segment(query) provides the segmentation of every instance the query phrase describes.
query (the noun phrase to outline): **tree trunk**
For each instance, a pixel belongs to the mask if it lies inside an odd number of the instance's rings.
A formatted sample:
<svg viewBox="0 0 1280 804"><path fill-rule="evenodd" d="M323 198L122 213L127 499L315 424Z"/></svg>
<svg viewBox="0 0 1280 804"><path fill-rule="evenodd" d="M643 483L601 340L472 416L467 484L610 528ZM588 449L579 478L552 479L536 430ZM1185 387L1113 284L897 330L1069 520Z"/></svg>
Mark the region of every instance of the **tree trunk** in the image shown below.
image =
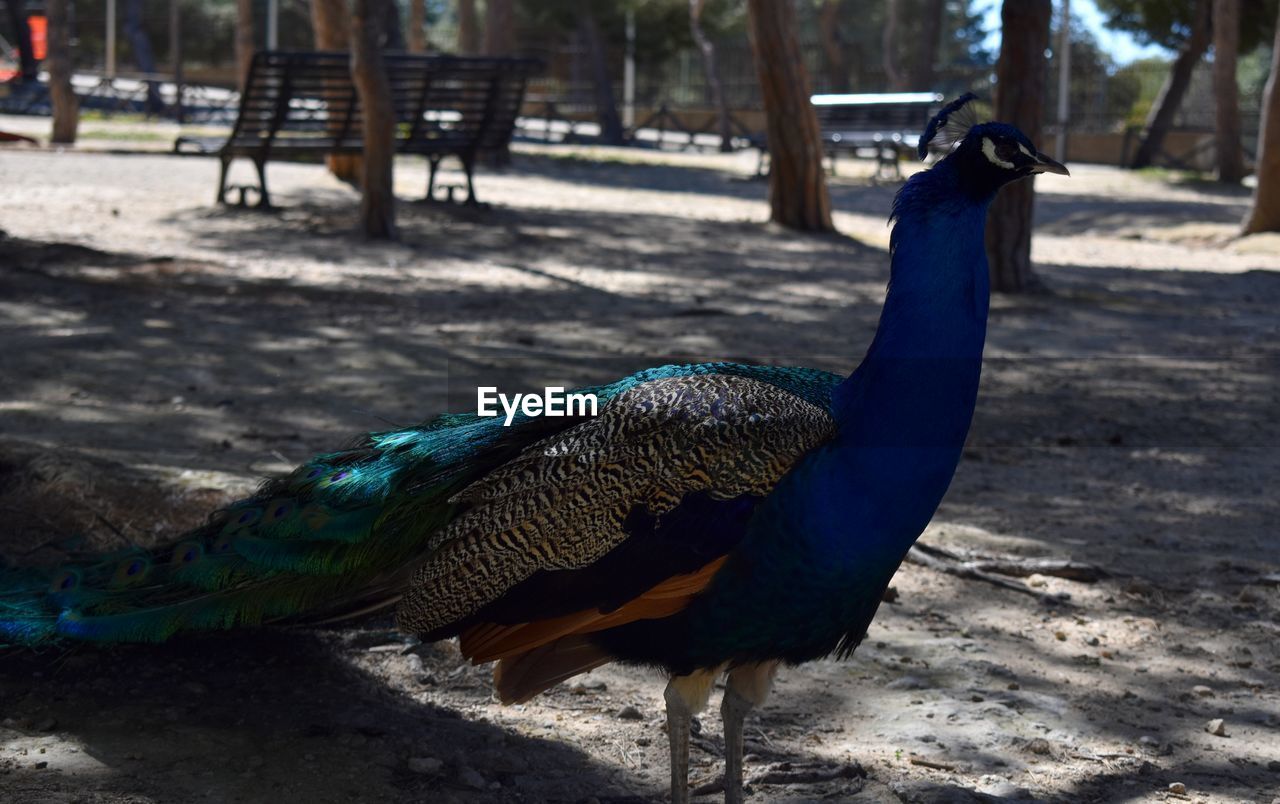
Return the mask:
<svg viewBox="0 0 1280 804"><path fill-rule="evenodd" d="M1214 0L1213 38L1214 42L1213 80L1215 101L1215 135L1219 182L1238 185L1245 175L1237 70L1240 28L1240 0Z"/></svg>
<svg viewBox="0 0 1280 804"><path fill-rule="evenodd" d="M1002 7L1002 45L996 68L995 119L1019 127L1034 143L1041 139L1047 69L1045 54L1049 41L1052 5L1050 0L1004 0ZM1034 200L1034 180L1029 179L1010 184L1001 190L992 204L988 219L986 239L992 290L1013 293L1028 291L1037 284L1033 275L1030 255Z"/></svg>
<svg viewBox="0 0 1280 804"><path fill-rule="evenodd" d="M719 149L722 153L732 151L732 133L728 106L721 79L714 45L701 29L700 18L706 0L690 0L689 5L691 33L701 53L705 79L710 93L712 102L717 112L717 129L721 138Z"/></svg>
<svg viewBox="0 0 1280 804"><path fill-rule="evenodd" d="M475 0L458 0L457 13L457 52L461 55L473 56L480 53L482 47L480 26L475 4Z"/></svg>
<svg viewBox="0 0 1280 804"><path fill-rule="evenodd" d="M410 53L425 53L427 49L426 26L426 0L409 0L407 47Z"/></svg>
<svg viewBox="0 0 1280 804"><path fill-rule="evenodd" d="M1211 38L1211 0L1195 0L1195 6L1192 29L1186 42L1180 50L1158 95L1146 122L1146 133L1131 162L1132 168L1141 168L1150 166L1161 149L1165 137L1171 128L1179 107L1190 83L1194 69L1208 48Z"/></svg>
<svg viewBox="0 0 1280 804"><path fill-rule="evenodd" d="M407 47L398 1L394 0L388 0L381 3L381 29L378 41L381 50L386 51L404 52Z"/></svg>
<svg viewBox="0 0 1280 804"><path fill-rule="evenodd" d="M824 0L819 10L819 35L824 54L829 91L833 93L847 93L850 89L848 61L846 55L846 44L840 24L842 0Z"/></svg>
<svg viewBox="0 0 1280 804"><path fill-rule="evenodd" d="M1255 170L1257 181L1251 209L1244 225L1243 234L1249 234L1266 231L1280 231L1280 58L1275 54L1280 54L1280 19L1278 19L1270 73L1265 87L1258 139L1258 149Z"/></svg>
<svg viewBox="0 0 1280 804"><path fill-rule="evenodd" d="M8 0L5 4L8 14L11 28L14 33L19 54L19 75L21 80L25 82L35 81L38 74L38 66L35 59L30 27L24 3L19 0Z"/></svg>
<svg viewBox="0 0 1280 804"><path fill-rule="evenodd" d="M749 29L766 117L768 146L771 161L770 178L771 221L794 229L808 231L833 231L830 202L822 164L823 150L816 114L810 100L810 83L796 34L795 12L792 3L778 0L747 0Z"/></svg>
<svg viewBox="0 0 1280 804"><path fill-rule="evenodd" d="M897 56L897 47L900 0L887 0L886 7L886 15L882 35L882 62L885 78L887 91L902 91L905 87L905 78L901 71Z"/></svg>
<svg viewBox="0 0 1280 804"><path fill-rule="evenodd" d="M514 24L514 13L512 0L487 0L484 36L484 54L495 56L509 56L514 54L515 47Z"/></svg>
<svg viewBox="0 0 1280 804"><path fill-rule="evenodd" d="M925 0L918 48L911 68L908 89L915 91L930 91L934 89L934 68L940 44L945 10L945 0Z"/></svg>
<svg viewBox="0 0 1280 804"><path fill-rule="evenodd" d="M236 58L238 87L243 92L247 84L248 77L256 46L254 24L254 0L237 0L237 14L235 38L235 54Z"/></svg>
<svg viewBox="0 0 1280 804"><path fill-rule="evenodd" d="M395 120L391 97L391 90L382 53L387 17L386 5L393 5L395 0L355 0L354 12L351 18L351 72L362 106L363 162L362 198L360 214L362 230L367 237L375 239L392 239L396 237L393 179Z"/></svg>
<svg viewBox="0 0 1280 804"><path fill-rule="evenodd" d="M589 3L582 3L578 13L578 28L591 67L595 106L600 129L601 142L612 145L622 145L625 141L620 117L617 107L609 69L606 47L598 25Z"/></svg>
<svg viewBox="0 0 1280 804"><path fill-rule="evenodd" d="M79 117L79 101L71 85L72 67L70 35L69 0L46 0L45 5L47 17L47 45L46 64L49 74L49 86L53 112L51 143L73 144L76 139Z"/></svg>
<svg viewBox="0 0 1280 804"><path fill-rule="evenodd" d="M310 4L315 48L322 51L344 51L348 49L352 40L350 27L351 19L347 9L347 0L311 0ZM326 166L336 178L354 186L361 186L362 159L358 154L338 154L326 155ZM340 129L343 123L339 117L334 117L328 122L332 129Z"/></svg>

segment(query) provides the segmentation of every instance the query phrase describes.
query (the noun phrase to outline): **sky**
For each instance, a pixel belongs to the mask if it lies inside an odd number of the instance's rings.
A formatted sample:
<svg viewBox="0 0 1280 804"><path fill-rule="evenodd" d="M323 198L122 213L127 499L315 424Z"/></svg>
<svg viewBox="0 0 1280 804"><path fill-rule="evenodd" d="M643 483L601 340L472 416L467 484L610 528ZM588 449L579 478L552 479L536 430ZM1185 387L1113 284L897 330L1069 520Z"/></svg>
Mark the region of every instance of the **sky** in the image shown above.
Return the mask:
<svg viewBox="0 0 1280 804"><path fill-rule="evenodd" d="M1140 44L1127 32L1107 30L1104 16L1098 9L1094 0L1071 0L1071 12L1074 17L1078 17L1095 36L1103 50L1109 53L1119 67L1145 57L1170 57L1170 52L1158 46ZM978 7L984 6L984 25L990 33L986 44L993 52L998 50L1001 0L982 0ZM1062 0L1054 0L1055 7L1059 6Z"/></svg>

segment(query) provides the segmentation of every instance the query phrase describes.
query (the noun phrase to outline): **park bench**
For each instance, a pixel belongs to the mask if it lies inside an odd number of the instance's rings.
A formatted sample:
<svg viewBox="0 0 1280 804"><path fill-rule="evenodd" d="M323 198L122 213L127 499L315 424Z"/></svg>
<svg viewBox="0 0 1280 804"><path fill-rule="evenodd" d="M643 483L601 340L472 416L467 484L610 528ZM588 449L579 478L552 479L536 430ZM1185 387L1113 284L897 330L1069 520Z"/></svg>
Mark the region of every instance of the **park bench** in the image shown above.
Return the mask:
<svg viewBox="0 0 1280 804"><path fill-rule="evenodd" d="M267 161L318 157L335 153L360 154L363 149L361 109L349 66L349 55L341 52L265 52L255 54L241 99L238 116L230 136L216 149L221 163L217 202L227 204L228 189L240 189L240 204L246 204L246 192L257 192L257 206L270 207L265 170ZM423 155L430 165L425 198L434 199L436 175L441 159L456 157L466 173L467 203L476 203L472 177L478 154L506 150L522 103L527 79L541 67L538 60L385 54L396 127L395 146L396 153ZM227 187L228 168L235 158L251 159L257 170L259 187ZM174 150L203 146L197 138L179 138ZM448 200L453 200L453 187L449 187Z"/></svg>
<svg viewBox="0 0 1280 804"><path fill-rule="evenodd" d="M904 153L909 154L916 150L920 134L928 121L941 107L943 96L935 93L887 93L883 94L824 94L811 97L821 132L825 154L830 158L831 170L834 174L837 155L842 152L855 157L869 158L877 160L877 178L887 172L892 178L901 178L899 162ZM763 157L768 144L760 141L755 143L761 150L761 161L757 173L763 173Z"/></svg>

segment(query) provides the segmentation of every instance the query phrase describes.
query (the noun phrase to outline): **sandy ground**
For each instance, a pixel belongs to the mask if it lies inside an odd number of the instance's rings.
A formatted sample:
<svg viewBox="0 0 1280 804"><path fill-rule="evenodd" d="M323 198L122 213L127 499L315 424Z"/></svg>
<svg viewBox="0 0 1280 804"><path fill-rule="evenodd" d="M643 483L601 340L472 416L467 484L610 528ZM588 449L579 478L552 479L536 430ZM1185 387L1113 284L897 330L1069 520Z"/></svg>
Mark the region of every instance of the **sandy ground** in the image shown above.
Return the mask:
<svg viewBox="0 0 1280 804"><path fill-rule="evenodd" d="M315 165L271 165L276 213L213 208L216 162L203 158L7 149L0 157L0 501L0 550L10 561L56 561L69 550L153 542L199 520L207 510L351 434L471 406L476 381L515 387L593 383L673 358L781 361L848 370L862 353L875 323L887 271L885 216L895 185L870 183L862 166L846 165L832 187L842 237L803 237L765 227L764 184L748 180L751 158L520 149L511 168L478 179L488 211L403 203L401 244L370 246L349 234L356 196ZM1075 559L1111 573L1094 584L1034 575L1008 589L907 564L857 655L784 670L772 701L748 721L752 801L1126 801L1271 802L1280 795L1280 574L1275 487L1280 474L1280 237L1231 238L1248 200L1242 192L1080 165L1071 179L1041 178L1035 254L1048 294L995 300L982 399L964 464L925 541L972 557ZM501 707L489 696L488 669L463 666L452 644L413 645L378 620L354 629L251 632L188 638L161 646L0 656L0 800L123 802L248 801L662 801L668 775L659 678L643 670L605 667L523 706ZM723 740L714 708L700 720L691 775L712 790ZM419 195L426 175L420 162L405 160L396 177L403 198Z"/></svg>

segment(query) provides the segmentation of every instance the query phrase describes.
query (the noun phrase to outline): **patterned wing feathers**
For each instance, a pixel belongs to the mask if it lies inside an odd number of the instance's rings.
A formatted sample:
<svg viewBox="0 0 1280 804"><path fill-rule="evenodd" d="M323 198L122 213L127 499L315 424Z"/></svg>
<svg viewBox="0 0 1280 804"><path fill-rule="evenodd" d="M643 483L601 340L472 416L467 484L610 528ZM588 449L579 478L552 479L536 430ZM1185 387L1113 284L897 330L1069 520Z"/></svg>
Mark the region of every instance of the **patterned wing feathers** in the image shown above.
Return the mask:
<svg viewBox="0 0 1280 804"><path fill-rule="evenodd" d="M635 386L610 400L597 417L527 447L521 454L465 488L452 499L463 512L434 536L434 552L416 573L398 614L402 628L426 634L469 616L539 570L588 567L626 539L625 519L638 506L658 517L676 507L687 494L704 491L720 499L766 494L801 455L831 436L835 427L827 411L767 382L729 375L699 375L658 379Z"/></svg>

